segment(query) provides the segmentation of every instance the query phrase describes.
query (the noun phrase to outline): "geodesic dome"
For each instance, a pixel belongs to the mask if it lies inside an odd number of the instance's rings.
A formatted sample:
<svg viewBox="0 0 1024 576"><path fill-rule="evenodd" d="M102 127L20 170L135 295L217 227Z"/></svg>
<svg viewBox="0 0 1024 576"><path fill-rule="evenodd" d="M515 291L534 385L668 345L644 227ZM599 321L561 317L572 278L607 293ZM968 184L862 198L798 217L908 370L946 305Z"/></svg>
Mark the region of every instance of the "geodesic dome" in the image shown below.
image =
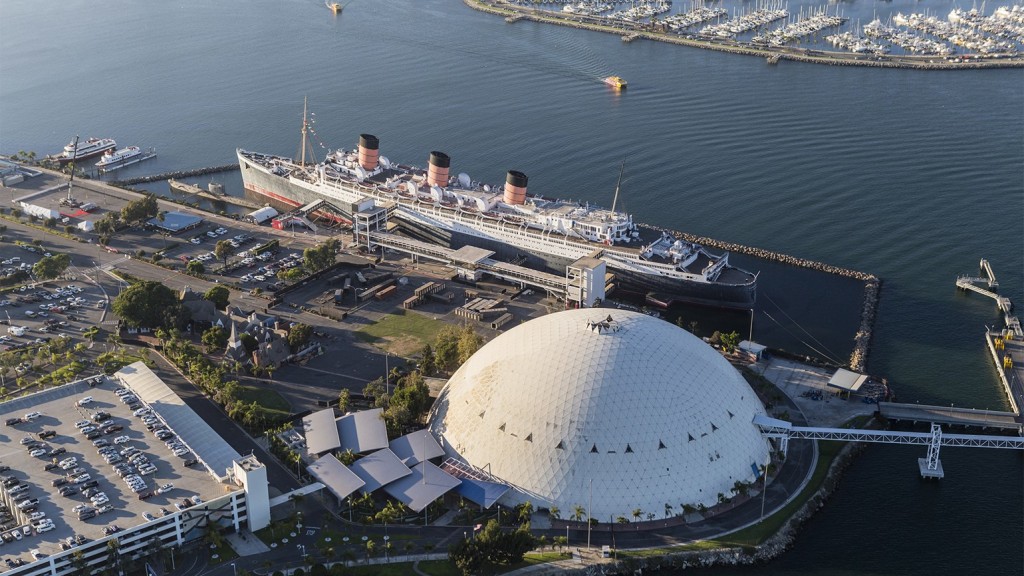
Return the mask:
<svg viewBox="0 0 1024 576"><path fill-rule="evenodd" d="M679 513L684 505L714 505L720 492L728 496L736 481L752 481L770 449L751 420L765 410L745 380L717 351L688 332L662 320L631 311L604 309L582 309L555 313L517 326L485 345L452 376L431 410L429 425L449 456L512 486L500 502L509 506L529 500L536 507L557 506L565 519L579 506L603 523L622 515L631 520L636 509L662 517L668 512Z"/></svg>

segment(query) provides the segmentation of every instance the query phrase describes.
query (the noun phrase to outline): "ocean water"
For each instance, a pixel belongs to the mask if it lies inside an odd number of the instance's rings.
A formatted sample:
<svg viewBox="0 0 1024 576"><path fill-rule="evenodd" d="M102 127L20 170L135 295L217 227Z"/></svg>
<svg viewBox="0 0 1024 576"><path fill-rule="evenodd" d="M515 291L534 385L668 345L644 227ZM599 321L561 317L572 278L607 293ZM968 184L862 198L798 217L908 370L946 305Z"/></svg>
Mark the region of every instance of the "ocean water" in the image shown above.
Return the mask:
<svg viewBox="0 0 1024 576"><path fill-rule="evenodd" d="M957 292L953 280L988 257L999 275L1001 292L1024 303L1024 74L1018 70L927 72L830 67L781 63L647 42L622 43L618 37L526 22L511 25L452 0L356 0L336 18L318 0L176 1L158 3L65 1L59 8L25 0L4 0L0 13L0 152L56 152L75 135L116 137L120 145L156 146L159 158L122 170L123 176L232 163L235 147L291 155L298 151L303 97L315 114L315 151L352 146L362 131L378 135L384 156L424 166L429 150L443 150L453 158L453 170L497 184L509 168L529 174L531 191L610 205L620 162L627 159L620 202L637 220L872 273L884 280L868 369L894 383L903 401L1003 409L1006 403L983 345L982 330L1001 323L993 302ZM992 450L944 449L945 480L929 483L917 479L915 448L874 446L853 464L836 495L802 532L793 550L757 572L826 575L1024 574L1024 468L1020 454ZM858 288L736 258L762 271L761 307L791 311L756 320L755 335L787 341L787 348L806 353L821 346L842 356L848 352L855 322L831 303L848 301ZM854 2L841 3L848 16L865 21L899 11L948 12L952 2ZM610 73L626 77L630 89L617 94L600 83ZM238 192L237 173L214 177ZM713 326L718 315L702 312L700 326ZM791 13L815 3L790 3ZM742 329L744 318L727 320Z"/></svg>

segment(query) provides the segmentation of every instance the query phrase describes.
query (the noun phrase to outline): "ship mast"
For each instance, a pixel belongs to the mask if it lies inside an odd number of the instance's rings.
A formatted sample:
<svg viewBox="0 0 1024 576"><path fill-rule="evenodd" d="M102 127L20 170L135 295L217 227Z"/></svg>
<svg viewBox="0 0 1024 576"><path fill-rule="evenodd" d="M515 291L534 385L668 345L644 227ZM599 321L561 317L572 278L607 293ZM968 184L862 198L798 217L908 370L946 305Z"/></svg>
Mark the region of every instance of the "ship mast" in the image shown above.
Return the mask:
<svg viewBox="0 0 1024 576"><path fill-rule="evenodd" d="M621 180L623 174L626 157L624 157L620 166L620 171L616 185L611 211L615 212L618 197L620 189Z"/></svg>
<svg viewBox="0 0 1024 576"><path fill-rule="evenodd" d="M72 160L70 163L71 172L69 182L67 198L70 201L72 197L71 196L76 165L78 144L79 140L79 135L76 135L74 140Z"/></svg>
<svg viewBox="0 0 1024 576"><path fill-rule="evenodd" d="M307 97L304 97L304 105L301 132L301 145L300 166L304 168L305 166L307 133L308 129L307 116Z"/></svg>

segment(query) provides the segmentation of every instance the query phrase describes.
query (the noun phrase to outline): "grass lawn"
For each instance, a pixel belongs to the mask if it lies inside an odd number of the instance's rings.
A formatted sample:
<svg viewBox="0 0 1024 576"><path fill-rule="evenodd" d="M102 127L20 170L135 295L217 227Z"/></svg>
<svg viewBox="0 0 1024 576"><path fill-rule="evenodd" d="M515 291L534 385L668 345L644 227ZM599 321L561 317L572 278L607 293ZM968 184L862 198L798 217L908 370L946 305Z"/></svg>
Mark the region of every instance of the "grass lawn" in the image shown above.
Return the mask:
<svg viewBox="0 0 1024 576"><path fill-rule="evenodd" d="M254 401L260 406L271 412L280 412L286 415L290 413L290 406L283 396L276 391L250 386L239 386L238 398L243 402L250 403Z"/></svg>
<svg viewBox="0 0 1024 576"><path fill-rule="evenodd" d="M432 319L424 315L413 312L403 310L383 317L380 321L362 328L355 333L358 338L398 356L409 356L419 351L424 346L432 342L438 331L444 326L443 322Z"/></svg>

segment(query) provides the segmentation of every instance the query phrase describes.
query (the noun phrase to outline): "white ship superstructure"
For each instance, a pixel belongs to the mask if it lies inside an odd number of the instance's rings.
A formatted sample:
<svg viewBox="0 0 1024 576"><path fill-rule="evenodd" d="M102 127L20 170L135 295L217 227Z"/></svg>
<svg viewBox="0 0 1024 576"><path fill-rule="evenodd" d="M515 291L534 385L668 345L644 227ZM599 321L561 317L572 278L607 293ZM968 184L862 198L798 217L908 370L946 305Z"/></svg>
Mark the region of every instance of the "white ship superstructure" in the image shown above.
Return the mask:
<svg viewBox="0 0 1024 576"><path fill-rule="evenodd" d="M450 238L463 237L466 244L482 243L509 246L537 255L569 262L599 252L612 271L630 283L670 292L684 300L720 306L749 308L753 304L756 275L728 265L728 254L713 255L701 246L665 234L651 241L641 240L640 230L630 215L578 202L553 199L527 194L528 177L520 171L508 171L504 187L494 187L472 180L467 174L450 175L450 157L442 152L430 152L427 170L396 164L378 153L379 142L373 135L362 134L357 149L332 151L323 162L308 166L291 159L237 150L246 191L296 208L322 198L344 209L368 198L391 210L391 215L413 230L450 232Z"/></svg>

